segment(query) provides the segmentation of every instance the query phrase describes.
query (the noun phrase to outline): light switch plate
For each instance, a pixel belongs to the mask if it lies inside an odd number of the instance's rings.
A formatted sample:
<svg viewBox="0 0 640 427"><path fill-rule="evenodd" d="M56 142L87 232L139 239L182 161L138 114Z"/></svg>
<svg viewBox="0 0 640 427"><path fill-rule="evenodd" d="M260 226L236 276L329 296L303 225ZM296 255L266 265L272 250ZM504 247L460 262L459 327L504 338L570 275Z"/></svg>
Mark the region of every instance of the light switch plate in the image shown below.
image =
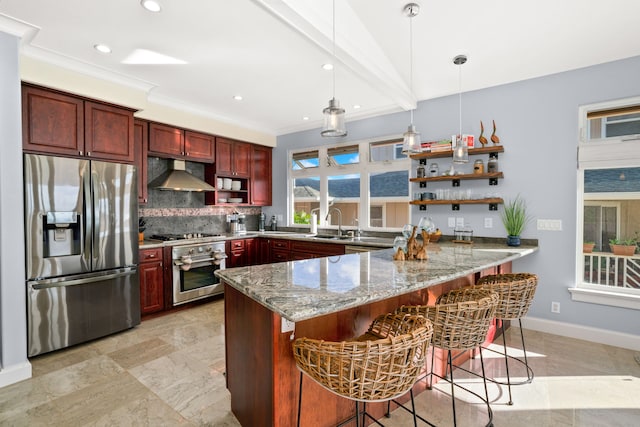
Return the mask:
<svg viewBox="0 0 640 427"><path fill-rule="evenodd" d="M290 321L284 318L281 318L281 331L282 333L294 331L295 327L295 322Z"/></svg>
<svg viewBox="0 0 640 427"><path fill-rule="evenodd" d="M455 217L448 217L448 227L450 228L454 228L455 226L455 221L456 221Z"/></svg>
<svg viewBox="0 0 640 427"><path fill-rule="evenodd" d="M455 222L455 226L458 227L464 227L464 218L462 217L456 217Z"/></svg>
<svg viewBox="0 0 640 427"><path fill-rule="evenodd" d="M493 228L493 218L487 217L489 218L484 218L484 228Z"/></svg>

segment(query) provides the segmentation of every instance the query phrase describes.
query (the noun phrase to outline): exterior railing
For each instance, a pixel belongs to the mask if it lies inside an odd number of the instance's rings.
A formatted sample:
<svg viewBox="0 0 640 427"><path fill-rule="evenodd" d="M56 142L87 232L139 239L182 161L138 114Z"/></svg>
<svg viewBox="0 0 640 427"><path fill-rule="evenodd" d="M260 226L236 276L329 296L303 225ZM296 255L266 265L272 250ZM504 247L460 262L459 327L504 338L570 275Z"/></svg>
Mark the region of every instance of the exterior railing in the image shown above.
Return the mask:
<svg viewBox="0 0 640 427"><path fill-rule="evenodd" d="M640 289L640 254L629 256L621 256L606 252L584 253L584 281L588 283L623 288Z"/></svg>

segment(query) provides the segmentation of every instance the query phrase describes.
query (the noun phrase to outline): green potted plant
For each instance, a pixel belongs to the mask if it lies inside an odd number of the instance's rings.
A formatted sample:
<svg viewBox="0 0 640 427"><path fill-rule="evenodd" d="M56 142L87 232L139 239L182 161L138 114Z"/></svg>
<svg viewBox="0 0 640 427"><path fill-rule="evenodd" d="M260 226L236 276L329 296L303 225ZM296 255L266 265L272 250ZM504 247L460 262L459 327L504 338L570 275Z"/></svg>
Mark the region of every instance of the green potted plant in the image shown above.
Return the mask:
<svg viewBox="0 0 640 427"><path fill-rule="evenodd" d="M636 230L634 237L625 239L610 239L609 243L613 253L616 255L630 256L634 255L638 247L639 234Z"/></svg>
<svg viewBox="0 0 640 427"><path fill-rule="evenodd" d="M591 241L585 241L583 244L583 253L592 253L595 246L595 242Z"/></svg>
<svg viewBox="0 0 640 427"><path fill-rule="evenodd" d="M507 246L520 246L520 236L526 225L531 219L527 214L525 201L518 195L516 198L505 203L504 208L501 214L501 218L507 234Z"/></svg>

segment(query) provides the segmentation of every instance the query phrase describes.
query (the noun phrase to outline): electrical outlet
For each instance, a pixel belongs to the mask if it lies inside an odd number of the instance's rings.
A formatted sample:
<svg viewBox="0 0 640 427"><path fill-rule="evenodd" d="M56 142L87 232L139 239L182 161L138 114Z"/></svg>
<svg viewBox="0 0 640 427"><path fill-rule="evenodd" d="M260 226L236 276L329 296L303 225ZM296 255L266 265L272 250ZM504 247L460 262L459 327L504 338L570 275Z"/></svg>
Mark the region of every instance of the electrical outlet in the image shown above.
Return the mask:
<svg viewBox="0 0 640 427"><path fill-rule="evenodd" d="M455 217L448 217L448 227L450 228L454 228L456 225L456 221Z"/></svg>
<svg viewBox="0 0 640 427"><path fill-rule="evenodd" d="M552 231L562 231L562 220L542 219L538 219L537 222L537 230Z"/></svg>
<svg viewBox="0 0 640 427"><path fill-rule="evenodd" d="M552 302L551 305L551 312L554 313L560 313L560 303L558 302Z"/></svg>
<svg viewBox="0 0 640 427"><path fill-rule="evenodd" d="M283 220L283 216L282 214L278 214L277 217L278 224L279 223L281 224Z"/></svg>
<svg viewBox="0 0 640 427"><path fill-rule="evenodd" d="M464 227L464 218L462 217L456 217L455 222L455 226L458 227Z"/></svg>
<svg viewBox="0 0 640 427"><path fill-rule="evenodd" d="M484 218L484 228L493 228L493 218L489 218Z"/></svg>
<svg viewBox="0 0 640 427"><path fill-rule="evenodd" d="M290 321L284 318L281 318L281 333L290 332L294 331L295 327L295 322Z"/></svg>

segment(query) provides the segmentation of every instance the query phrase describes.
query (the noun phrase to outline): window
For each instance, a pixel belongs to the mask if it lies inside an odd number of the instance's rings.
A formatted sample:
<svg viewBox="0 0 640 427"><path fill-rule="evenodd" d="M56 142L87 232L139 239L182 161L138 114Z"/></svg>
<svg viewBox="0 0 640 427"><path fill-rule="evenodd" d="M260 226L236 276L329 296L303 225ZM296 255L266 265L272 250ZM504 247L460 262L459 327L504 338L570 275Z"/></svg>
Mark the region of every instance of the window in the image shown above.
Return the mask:
<svg viewBox="0 0 640 427"><path fill-rule="evenodd" d="M320 147L312 150L290 151L291 160L289 173L291 186L290 195L292 210L290 217L293 224L308 224L311 212L317 212L320 226L328 228L341 226L345 229L353 229L400 230L404 224L408 223L410 218L409 191L409 175L410 159L401 153L402 142L398 139L393 140L363 141L357 143Z"/></svg>
<svg viewBox="0 0 640 427"><path fill-rule="evenodd" d="M636 254L629 256L613 254L610 242L615 239L626 240L635 238L640 231L640 98L580 107L582 138L579 144L578 166L579 200L580 210L578 214L579 224L576 279L577 286L571 290L573 300L607 304L640 309L640 254L636 243ZM595 242L593 252L583 253L582 242Z"/></svg>

